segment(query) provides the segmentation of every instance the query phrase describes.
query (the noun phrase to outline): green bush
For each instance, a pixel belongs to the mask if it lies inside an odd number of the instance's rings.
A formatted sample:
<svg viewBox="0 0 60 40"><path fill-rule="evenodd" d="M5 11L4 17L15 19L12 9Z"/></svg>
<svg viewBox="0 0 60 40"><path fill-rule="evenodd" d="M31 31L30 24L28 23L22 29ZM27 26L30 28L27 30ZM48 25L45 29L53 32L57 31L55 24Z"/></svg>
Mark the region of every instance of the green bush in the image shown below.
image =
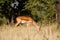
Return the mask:
<svg viewBox="0 0 60 40"><path fill-rule="evenodd" d="M56 9L55 4L56 0L33 0L35 1L31 0L28 0L28 2L26 2L25 9L27 9L31 11L31 13L33 16L34 18L34 15L37 15L38 18L40 18L40 20L36 19L39 21L42 21L43 22L44 20L45 24L48 20L48 22L51 21L49 22L53 21L53 23L55 19L56 21L56 11L55 7Z"/></svg>
<svg viewBox="0 0 60 40"><path fill-rule="evenodd" d="M7 22L5 17L1 18L0 19L0 25L5 24Z"/></svg>

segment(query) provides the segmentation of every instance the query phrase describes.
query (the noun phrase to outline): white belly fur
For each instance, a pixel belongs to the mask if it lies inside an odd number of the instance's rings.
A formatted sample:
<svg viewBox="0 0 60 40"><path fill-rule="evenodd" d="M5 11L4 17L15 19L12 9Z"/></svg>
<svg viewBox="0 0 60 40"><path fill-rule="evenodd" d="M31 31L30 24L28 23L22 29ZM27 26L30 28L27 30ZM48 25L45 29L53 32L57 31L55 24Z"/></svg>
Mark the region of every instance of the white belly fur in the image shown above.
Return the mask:
<svg viewBox="0 0 60 40"><path fill-rule="evenodd" d="M26 23L26 21L24 20L22 20L21 23Z"/></svg>

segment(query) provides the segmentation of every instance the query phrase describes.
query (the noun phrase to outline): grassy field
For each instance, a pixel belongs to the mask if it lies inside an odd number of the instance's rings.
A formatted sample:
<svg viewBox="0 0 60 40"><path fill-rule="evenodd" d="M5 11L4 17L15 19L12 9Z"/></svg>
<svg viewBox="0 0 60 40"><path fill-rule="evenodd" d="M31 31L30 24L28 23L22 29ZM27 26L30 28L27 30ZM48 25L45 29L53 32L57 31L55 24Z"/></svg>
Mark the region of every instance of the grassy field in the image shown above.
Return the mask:
<svg viewBox="0 0 60 40"><path fill-rule="evenodd" d="M60 40L60 33L57 28L57 25L55 24L51 24L53 25L43 26L41 28L39 32L36 27L32 26L31 26L28 30L26 26L13 27L15 26L13 25L4 25L0 26L0 40Z"/></svg>

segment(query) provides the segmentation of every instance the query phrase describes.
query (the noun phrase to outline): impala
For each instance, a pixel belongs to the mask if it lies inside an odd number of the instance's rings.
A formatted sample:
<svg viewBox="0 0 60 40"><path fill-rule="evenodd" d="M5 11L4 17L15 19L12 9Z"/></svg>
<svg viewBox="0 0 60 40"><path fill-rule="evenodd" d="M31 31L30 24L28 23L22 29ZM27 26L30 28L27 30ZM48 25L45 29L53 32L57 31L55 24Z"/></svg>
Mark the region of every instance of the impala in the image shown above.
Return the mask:
<svg viewBox="0 0 60 40"><path fill-rule="evenodd" d="M31 17L25 16L18 16L16 19L17 22L15 26L16 27L21 23L26 23L27 25L27 27L31 26L29 25L32 24L38 28L39 30L40 28L40 27Z"/></svg>

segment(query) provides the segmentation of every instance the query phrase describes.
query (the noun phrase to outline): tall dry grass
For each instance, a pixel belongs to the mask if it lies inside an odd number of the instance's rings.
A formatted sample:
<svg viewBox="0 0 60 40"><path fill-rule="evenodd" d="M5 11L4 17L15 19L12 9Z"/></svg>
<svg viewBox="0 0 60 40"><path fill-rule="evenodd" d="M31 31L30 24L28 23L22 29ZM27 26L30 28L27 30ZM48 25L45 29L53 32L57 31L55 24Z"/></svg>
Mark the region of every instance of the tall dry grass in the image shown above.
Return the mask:
<svg viewBox="0 0 60 40"><path fill-rule="evenodd" d="M0 40L60 40L60 33L57 28L57 25L55 24L51 24L53 25L43 26L41 28L39 32L36 27L32 26L31 26L28 30L26 26L22 26L16 27L13 25L4 25L0 26Z"/></svg>

